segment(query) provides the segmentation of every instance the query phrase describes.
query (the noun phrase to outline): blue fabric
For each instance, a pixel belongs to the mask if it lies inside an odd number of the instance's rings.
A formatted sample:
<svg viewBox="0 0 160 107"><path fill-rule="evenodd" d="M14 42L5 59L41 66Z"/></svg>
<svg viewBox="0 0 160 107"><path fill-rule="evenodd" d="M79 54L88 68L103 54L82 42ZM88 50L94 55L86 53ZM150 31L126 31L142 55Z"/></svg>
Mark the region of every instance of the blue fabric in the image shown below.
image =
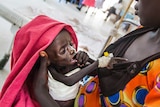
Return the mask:
<svg viewBox="0 0 160 107"><path fill-rule="evenodd" d="M77 0L70 0L70 3L72 3L76 4Z"/></svg>

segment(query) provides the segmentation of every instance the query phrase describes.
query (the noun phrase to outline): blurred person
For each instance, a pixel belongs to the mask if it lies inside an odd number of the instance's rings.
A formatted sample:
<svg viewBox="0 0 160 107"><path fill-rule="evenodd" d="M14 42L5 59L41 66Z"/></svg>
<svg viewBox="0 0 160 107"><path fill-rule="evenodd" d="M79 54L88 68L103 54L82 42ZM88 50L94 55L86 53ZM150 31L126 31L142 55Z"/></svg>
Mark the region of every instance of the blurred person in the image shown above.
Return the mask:
<svg viewBox="0 0 160 107"><path fill-rule="evenodd" d="M76 7L80 12L81 10L84 5L82 4L83 0L79 0L79 3L77 7Z"/></svg>
<svg viewBox="0 0 160 107"><path fill-rule="evenodd" d="M87 7L86 11L84 12L87 13L90 7L95 7L95 0L83 0L82 4Z"/></svg>
<svg viewBox="0 0 160 107"><path fill-rule="evenodd" d="M116 16L116 20L120 19L120 13L122 9L123 5L122 4L123 0L119 0L118 3L116 3L108 9L107 10L108 12L106 18L104 20L106 21L111 14L117 15ZM105 10L105 12L106 12L106 11Z"/></svg>
<svg viewBox="0 0 160 107"><path fill-rule="evenodd" d="M70 0L70 3L75 4L77 4L77 0Z"/></svg>

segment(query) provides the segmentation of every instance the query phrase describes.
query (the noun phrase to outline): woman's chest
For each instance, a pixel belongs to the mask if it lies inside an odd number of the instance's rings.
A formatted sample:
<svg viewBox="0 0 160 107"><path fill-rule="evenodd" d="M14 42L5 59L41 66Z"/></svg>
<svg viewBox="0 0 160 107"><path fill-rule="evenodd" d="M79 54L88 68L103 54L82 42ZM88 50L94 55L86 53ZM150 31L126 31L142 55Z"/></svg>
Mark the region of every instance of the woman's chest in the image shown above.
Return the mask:
<svg viewBox="0 0 160 107"><path fill-rule="evenodd" d="M158 43L154 42L156 41L150 40L149 36L143 36L141 37L140 37L137 39L129 46L124 55L125 58L129 59L129 61L135 61L145 59L145 58L154 54L160 52L160 43Z"/></svg>

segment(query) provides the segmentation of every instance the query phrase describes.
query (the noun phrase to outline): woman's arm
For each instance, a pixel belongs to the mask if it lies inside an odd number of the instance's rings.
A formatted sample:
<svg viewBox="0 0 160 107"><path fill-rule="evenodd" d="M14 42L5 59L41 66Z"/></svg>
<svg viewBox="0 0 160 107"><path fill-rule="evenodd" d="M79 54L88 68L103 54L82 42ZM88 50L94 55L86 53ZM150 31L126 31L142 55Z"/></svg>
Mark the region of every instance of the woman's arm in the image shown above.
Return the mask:
<svg viewBox="0 0 160 107"><path fill-rule="evenodd" d="M53 99L50 95L48 91L48 85L47 87L48 81L48 76L47 72L48 74L47 65L47 58L46 56L42 56L41 58L40 56L40 66L36 76L34 79L33 84L33 93L35 98L40 105L42 107L60 107L54 99L53 101Z"/></svg>

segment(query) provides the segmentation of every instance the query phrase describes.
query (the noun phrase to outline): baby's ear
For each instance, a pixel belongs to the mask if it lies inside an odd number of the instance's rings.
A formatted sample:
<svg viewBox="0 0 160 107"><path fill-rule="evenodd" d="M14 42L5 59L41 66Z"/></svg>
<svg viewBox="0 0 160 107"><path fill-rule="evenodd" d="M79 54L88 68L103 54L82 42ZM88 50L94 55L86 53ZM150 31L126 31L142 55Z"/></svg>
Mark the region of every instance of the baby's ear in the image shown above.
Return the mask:
<svg viewBox="0 0 160 107"><path fill-rule="evenodd" d="M47 52L43 51L41 51L40 54L40 56L44 56L47 57L48 61L47 64L49 67L50 63L50 60L49 60Z"/></svg>

